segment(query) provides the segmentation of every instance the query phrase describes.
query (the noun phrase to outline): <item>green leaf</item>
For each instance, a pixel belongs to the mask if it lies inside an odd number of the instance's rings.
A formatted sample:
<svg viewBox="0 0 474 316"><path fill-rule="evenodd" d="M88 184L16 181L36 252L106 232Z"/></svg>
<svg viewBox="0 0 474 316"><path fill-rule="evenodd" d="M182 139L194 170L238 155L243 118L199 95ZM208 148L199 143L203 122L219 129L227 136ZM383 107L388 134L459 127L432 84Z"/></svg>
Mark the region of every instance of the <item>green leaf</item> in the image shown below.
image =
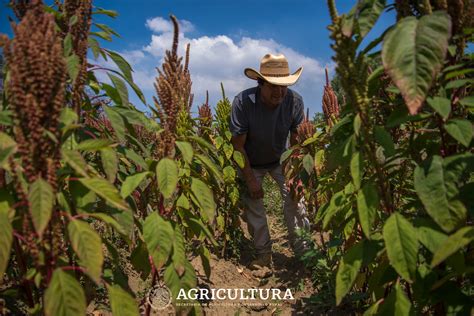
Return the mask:
<svg viewBox="0 0 474 316"><path fill-rule="evenodd" d="M80 178L79 181L86 187L104 199L108 202L113 206L119 209L124 211L128 210L127 204L125 202L121 197L117 189L111 183L106 180L99 178Z"/></svg>
<svg viewBox="0 0 474 316"><path fill-rule="evenodd" d="M336 276L336 305L340 304L344 296L349 292L353 285L359 273L363 260L363 241L354 246L349 249L343 257L339 265Z"/></svg>
<svg viewBox="0 0 474 316"><path fill-rule="evenodd" d="M227 183L234 183L236 175L236 173L234 167L230 165L228 165L223 169L223 173L224 181Z"/></svg>
<svg viewBox="0 0 474 316"><path fill-rule="evenodd" d="M97 37L110 42L111 41L112 41L111 35L108 33L103 31L100 31L96 32L89 32L89 34Z"/></svg>
<svg viewBox="0 0 474 316"><path fill-rule="evenodd" d="M441 245L448 237L447 235L440 231L435 228L435 225L431 224L423 223L417 229L417 233L418 239L431 253L435 253L436 251Z"/></svg>
<svg viewBox="0 0 474 316"><path fill-rule="evenodd" d="M180 278L176 271L171 264L165 269L164 274L164 279L165 283L170 290L171 291L173 300L177 298L180 290L184 290L187 294L190 289L197 287L196 286L196 275L194 269L190 263L187 260L185 266L185 271L184 275ZM191 300L187 301L182 299L177 301L180 303L191 302Z"/></svg>
<svg viewBox="0 0 474 316"><path fill-rule="evenodd" d="M336 193L332 196L330 201L329 206L323 220L323 229L327 229L328 226L331 221L332 218L340 211L344 209L346 201L346 197L343 190Z"/></svg>
<svg viewBox="0 0 474 316"><path fill-rule="evenodd" d="M358 151L353 154L350 164L350 169L351 175L355 189L359 189L361 184L363 173L363 161L361 153Z"/></svg>
<svg viewBox="0 0 474 316"><path fill-rule="evenodd" d="M130 86L131 86L135 93L139 98L142 103L146 105L146 102L145 97L143 93L139 87L132 81L125 78L125 79Z"/></svg>
<svg viewBox="0 0 474 316"><path fill-rule="evenodd" d="M201 148L206 149L211 153L215 152L215 147L212 145L207 141L201 137L193 135L186 137L194 143L192 144L196 144L200 146Z"/></svg>
<svg viewBox="0 0 474 316"><path fill-rule="evenodd" d="M70 108L69 108L66 107L61 110L59 121L62 124L66 127L76 122L77 122L78 118L76 113Z"/></svg>
<svg viewBox="0 0 474 316"><path fill-rule="evenodd" d="M231 201L233 206L236 205L239 200L240 196L239 189L236 187L234 186L229 189L228 190L229 197Z"/></svg>
<svg viewBox="0 0 474 316"><path fill-rule="evenodd" d="M143 158L143 157L136 153L135 151L128 148L123 148L123 153L127 159L129 159L133 161L136 165L142 169L148 169L147 163L146 162Z"/></svg>
<svg viewBox="0 0 474 316"><path fill-rule="evenodd" d="M458 79L460 80L456 80L450 81L447 85L446 83L445 89L449 90L450 89L456 89L472 83L474 82L474 80L470 79Z"/></svg>
<svg viewBox="0 0 474 316"><path fill-rule="evenodd" d="M198 219L191 217L185 219L188 224L196 234L204 233L204 234L213 245L215 247L219 246L218 245L212 234L207 227L201 220L202 219Z"/></svg>
<svg viewBox="0 0 474 316"><path fill-rule="evenodd" d="M72 80L72 82L75 82L76 79L80 69L80 62L79 57L75 54L74 53L72 54L66 58L66 66L69 76Z"/></svg>
<svg viewBox="0 0 474 316"><path fill-rule="evenodd" d="M185 265L187 260L185 250L185 241L180 229L178 225L176 225L174 231L174 235L173 250L172 259L173 265L176 271L180 277L182 276L185 271Z"/></svg>
<svg viewBox="0 0 474 316"><path fill-rule="evenodd" d="M118 169L118 158L115 150L110 148L107 148L100 151L101 155L101 160L103 169L110 183L114 183L117 175Z"/></svg>
<svg viewBox="0 0 474 316"><path fill-rule="evenodd" d="M128 233L116 219L104 213L88 213L87 216L100 220L116 230L118 232L121 234L126 236Z"/></svg>
<svg viewBox="0 0 474 316"><path fill-rule="evenodd" d="M178 199L176 203L176 206L179 207L186 209L186 210L190 208L190 206L188 198L182 193Z"/></svg>
<svg viewBox="0 0 474 316"><path fill-rule="evenodd" d="M181 153L183 157L183 158L187 163L191 164L192 162L193 157L194 153L192 146L189 142L181 141L176 141L176 145Z"/></svg>
<svg viewBox="0 0 474 316"><path fill-rule="evenodd" d="M451 111L451 102L449 99L440 97L435 97L431 98L428 98L427 101L430 106L444 119L448 118Z"/></svg>
<svg viewBox="0 0 474 316"><path fill-rule="evenodd" d="M132 175L128 176L123 183L121 188L120 195L124 198L125 198L131 194L140 184L147 176L152 175L152 173L148 172L142 172Z"/></svg>
<svg viewBox="0 0 474 316"><path fill-rule="evenodd" d="M152 258L156 268L159 269L167 262L172 250L174 235L174 230L170 222L162 218L157 212L152 212L146 219L143 225L143 237L147 246L148 251Z"/></svg>
<svg viewBox="0 0 474 316"><path fill-rule="evenodd" d="M140 273L141 280L146 280L150 273L151 269L148 251L146 247L145 243L139 240L136 247L132 252L130 258L130 262L133 266L136 271Z"/></svg>
<svg viewBox="0 0 474 316"><path fill-rule="evenodd" d="M86 222L79 220L71 220L68 225L67 229L69 238L71 242L72 247L80 260L80 265L86 269L86 273L99 285L102 272L102 267L104 259L103 254L101 238Z"/></svg>
<svg viewBox="0 0 474 316"><path fill-rule="evenodd" d="M7 209L0 209L0 228L1 226L0 233L0 285L9 262L11 247L13 239L13 229L8 216L9 210Z"/></svg>
<svg viewBox="0 0 474 316"><path fill-rule="evenodd" d="M76 148L77 150L90 151L98 151L103 149L108 148L115 142L111 141L113 140L96 138L97 139L89 139L85 140L78 144Z"/></svg>
<svg viewBox="0 0 474 316"><path fill-rule="evenodd" d="M463 227L457 231L457 232L450 236L439 246L437 251L435 252L431 263L431 268L436 266L461 249L471 243L474 239L474 227Z"/></svg>
<svg viewBox="0 0 474 316"><path fill-rule="evenodd" d="M416 271L417 260L418 242L415 229L408 220L403 217L400 213L393 213L387 220L383 228L383 235L387 252L387 255L391 264L400 276L411 283L414 279Z"/></svg>
<svg viewBox="0 0 474 316"><path fill-rule="evenodd" d="M469 120L463 119L452 119L447 122L444 127L448 134L450 135L460 143L466 147L470 147L469 146L473 137L473 128L472 124Z"/></svg>
<svg viewBox="0 0 474 316"><path fill-rule="evenodd" d="M361 121L360 115L358 112L354 118L353 126L354 128L354 132L357 137L360 135L360 130L362 122Z"/></svg>
<svg viewBox="0 0 474 316"><path fill-rule="evenodd" d="M381 126L375 126L374 130L374 134L376 142L382 146L384 150L386 156L391 156L395 154L395 147L391 136L389 132L387 132L385 128Z"/></svg>
<svg viewBox="0 0 474 316"><path fill-rule="evenodd" d="M406 296L399 283L397 283L394 290L390 293L381 306L378 315L393 315L397 316L406 315L412 315L412 306L410 300Z"/></svg>
<svg viewBox="0 0 474 316"><path fill-rule="evenodd" d="M305 140L301 145L302 146L306 146L315 142L318 140L318 137L320 133L318 132L314 134L310 137Z"/></svg>
<svg viewBox="0 0 474 316"><path fill-rule="evenodd" d="M223 146L224 142L224 138L222 136L218 136L214 138L214 143L216 147L217 150L218 148L218 150Z"/></svg>
<svg viewBox="0 0 474 316"><path fill-rule="evenodd" d="M103 108L108 117L117 137L121 142L125 141L125 130L126 132L125 122L123 118L114 108L114 107L107 106L103 106Z"/></svg>
<svg viewBox="0 0 474 316"><path fill-rule="evenodd" d="M230 130L225 130L224 133L227 140L228 141L230 142L232 138L232 132L231 134Z"/></svg>
<svg viewBox="0 0 474 316"><path fill-rule="evenodd" d="M127 122L133 125L137 125L146 127L146 129L148 129L150 121L143 113L134 108L122 106L115 106L114 109L116 111L124 118L125 118Z"/></svg>
<svg viewBox="0 0 474 316"><path fill-rule="evenodd" d="M206 276L208 278L210 278L211 273L210 258L210 252L207 247L205 247L202 243L200 248L199 246L199 252L201 260L202 265Z"/></svg>
<svg viewBox="0 0 474 316"><path fill-rule="evenodd" d="M474 69L470 68L466 68L468 69L463 69L459 70L446 73L446 71L446 69L444 69L444 71L446 74L445 77L446 80L465 75L474 72ZM466 65L460 64L457 65L461 66L461 67Z"/></svg>
<svg viewBox="0 0 474 316"><path fill-rule="evenodd" d="M63 41L63 56L66 57L70 55L72 51L72 37L71 33L68 33L65 37Z"/></svg>
<svg viewBox="0 0 474 316"><path fill-rule="evenodd" d="M197 158L204 164L206 168L213 176L216 180L216 181L220 183L224 182L222 174L218 166L212 162L210 158L204 155L195 153L195 157Z"/></svg>
<svg viewBox="0 0 474 316"><path fill-rule="evenodd" d="M107 288L113 316L136 316L140 315L137 303L135 299L118 285L107 285Z"/></svg>
<svg viewBox="0 0 474 316"><path fill-rule="evenodd" d="M78 174L85 177L89 177L88 176L87 170L88 166L86 162L82 156L78 151L65 149L66 148L62 148L61 150L61 154L63 159L67 164L71 166L74 171Z"/></svg>
<svg viewBox="0 0 474 316"><path fill-rule="evenodd" d="M379 300L373 304L364 312L363 316L374 316L378 315L377 313L380 306L382 301L384 300Z"/></svg>
<svg viewBox="0 0 474 316"><path fill-rule="evenodd" d="M13 121L12 116L13 116L13 112L9 110L0 110L0 124L8 126L12 126L13 125Z"/></svg>
<svg viewBox="0 0 474 316"><path fill-rule="evenodd" d="M0 167L1 169L8 160L8 158L16 152L17 148L16 142L8 135L2 132L0 132Z"/></svg>
<svg viewBox="0 0 474 316"><path fill-rule="evenodd" d="M41 239L44 231L49 223L52 213L55 200L54 190L50 184L46 181L39 177L30 187L28 195L28 199L30 203L31 207L31 214L33 223L36 231Z"/></svg>
<svg viewBox="0 0 474 316"><path fill-rule="evenodd" d="M241 169L243 169L245 165L245 160L244 155L240 152L236 150L235 150L233 154L233 158L234 160Z"/></svg>
<svg viewBox="0 0 474 316"><path fill-rule="evenodd" d="M94 60L97 60L101 52L100 46L98 42L95 38L89 36L88 39L88 45L91 49L93 53L94 57Z"/></svg>
<svg viewBox="0 0 474 316"><path fill-rule="evenodd" d="M358 4L354 5L347 15L345 14L341 15L342 22L341 25L341 30L343 35L349 38L352 37L354 29L354 22L357 12L358 8Z"/></svg>
<svg viewBox="0 0 474 316"><path fill-rule="evenodd" d="M309 175L311 175L314 169L314 162L312 157L309 153L305 155L303 159L303 166L306 171Z"/></svg>
<svg viewBox="0 0 474 316"><path fill-rule="evenodd" d="M224 153L227 159L230 159L233 155L234 149L232 145L233 144L225 143L224 142L223 149Z"/></svg>
<svg viewBox="0 0 474 316"><path fill-rule="evenodd" d="M280 159L280 164L281 164L289 158L293 152L293 150L291 149L286 150L281 156ZM243 168L242 166L241 168Z"/></svg>
<svg viewBox="0 0 474 316"><path fill-rule="evenodd" d="M409 110L412 115L416 114L424 101L436 75L441 69L446 53L449 39L451 35L451 21L449 15L443 11L437 11L432 14L423 16L419 19L412 16L404 18L398 22L396 26L385 36L382 52L382 58L383 64L387 72L396 85L400 90Z"/></svg>
<svg viewBox="0 0 474 316"><path fill-rule="evenodd" d="M324 164L324 162L325 150L321 149L315 153L314 162L314 163L316 167L325 165Z"/></svg>
<svg viewBox="0 0 474 316"><path fill-rule="evenodd" d="M119 95L121 101L121 105L126 106L128 106L129 102L129 98L128 91L127 87L124 81L120 78L109 73L108 74L108 75L117 91Z"/></svg>
<svg viewBox="0 0 474 316"><path fill-rule="evenodd" d="M414 174L414 187L427 212L434 221L446 232L450 232L463 223L466 217L466 209L459 203L454 203L448 199L448 195L447 184L445 180L446 175L443 169L443 159L439 156L435 155L426 161L423 166L416 167Z"/></svg>
<svg viewBox="0 0 474 316"><path fill-rule="evenodd" d="M134 220L133 212L131 210L123 211L113 208L109 209L109 213L119 224L122 228L125 234L129 239L133 237L132 234L135 227Z"/></svg>
<svg viewBox="0 0 474 316"><path fill-rule="evenodd" d="M207 222L212 222L215 214L216 206L211 189L202 181L196 178L192 178L191 186L191 190L194 196L197 200L203 217Z"/></svg>
<svg viewBox="0 0 474 316"><path fill-rule="evenodd" d="M366 183L362 188L362 190L359 190L357 197L357 207L360 223L365 236L369 239L371 238L371 232L373 223L374 223L377 212L379 205L379 198L378 194L377 189L373 183Z"/></svg>
<svg viewBox="0 0 474 316"><path fill-rule="evenodd" d="M118 16L118 12L117 12L113 10L108 10L100 8L97 8L96 10L91 13L94 14L101 14L106 15L110 17L114 18Z"/></svg>
<svg viewBox="0 0 474 316"><path fill-rule="evenodd" d="M53 273L52 277L44 296L44 312L46 316L82 316L86 314L86 298L83 289L78 281L72 276L58 268Z"/></svg>
<svg viewBox="0 0 474 316"><path fill-rule="evenodd" d="M359 31L362 38L366 36L372 28L378 19L380 15L383 11L385 6L385 0L365 0L359 2L359 12L357 21L359 26Z"/></svg>
<svg viewBox="0 0 474 316"><path fill-rule="evenodd" d="M70 201L78 208L78 213L87 212L94 212L95 207L96 209L97 196L94 192L83 185L78 181L69 181L69 192L71 200ZM65 192L61 192L61 195L63 195L62 199L65 199L61 202L64 204L64 202L68 203L68 199L64 193Z"/></svg>
<svg viewBox="0 0 474 316"><path fill-rule="evenodd" d="M460 102L463 106L468 107L472 107L470 108L474 107L474 96L469 96L464 98L460 100L459 99L459 104Z"/></svg>
<svg viewBox="0 0 474 316"><path fill-rule="evenodd" d="M164 198L170 198L173 194L175 192L178 181L178 167L174 161L168 158L162 158L158 163L156 168L158 189L163 194Z"/></svg>
<svg viewBox="0 0 474 316"><path fill-rule="evenodd" d="M112 34L118 37L120 37L120 35L115 31L107 25L98 23L94 23L94 25L95 25L101 29L102 30L110 34Z"/></svg>

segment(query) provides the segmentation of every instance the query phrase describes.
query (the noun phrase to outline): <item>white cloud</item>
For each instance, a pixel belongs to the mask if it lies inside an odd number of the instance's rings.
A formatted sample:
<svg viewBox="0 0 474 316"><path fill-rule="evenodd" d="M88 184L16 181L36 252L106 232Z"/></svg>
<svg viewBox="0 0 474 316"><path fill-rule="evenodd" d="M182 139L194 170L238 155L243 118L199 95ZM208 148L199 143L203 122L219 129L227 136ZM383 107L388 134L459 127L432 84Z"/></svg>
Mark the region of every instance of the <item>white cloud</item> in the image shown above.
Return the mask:
<svg viewBox="0 0 474 316"><path fill-rule="evenodd" d="M194 109L205 101L206 90L209 91L210 105L215 105L221 96L220 82L224 84L226 94L231 100L240 91L246 88L254 86L256 82L247 78L243 73L244 68L252 67L258 70L260 59L267 53L283 53L287 58L292 72L296 71L298 67L303 66L304 70L298 82L293 88L303 96L306 106L310 107L312 114L316 111L321 111L321 101L324 83L324 69L327 65L331 72L334 67L333 63L324 64L318 60L304 55L271 39L258 39L243 37L237 42L225 35L220 35L212 37L206 36L194 38L186 36L186 32L192 31L194 27L190 21L180 21L182 31L179 36L179 55L184 56L186 44L190 42L190 59L189 66L193 83L192 88L194 95ZM157 74L156 67L161 66L166 50L171 48L173 36L171 22L161 17L146 20L146 26L155 33L151 35L151 42L140 50L121 52L131 64L134 70L134 80L143 90L147 99L150 104L154 93L153 83Z"/></svg>
<svg viewBox="0 0 474 316"><path fill-rule="evenodd" d="M147 19L146 24L147 27L152 31L156 33L165 33L172 32L173 30L173 26L172 22L168 19L165 19L161 17L156 17L151 19ZM180 29L180 32L190 32L194 30L194 25L190 22L186 20L178 20Z"/></svg>

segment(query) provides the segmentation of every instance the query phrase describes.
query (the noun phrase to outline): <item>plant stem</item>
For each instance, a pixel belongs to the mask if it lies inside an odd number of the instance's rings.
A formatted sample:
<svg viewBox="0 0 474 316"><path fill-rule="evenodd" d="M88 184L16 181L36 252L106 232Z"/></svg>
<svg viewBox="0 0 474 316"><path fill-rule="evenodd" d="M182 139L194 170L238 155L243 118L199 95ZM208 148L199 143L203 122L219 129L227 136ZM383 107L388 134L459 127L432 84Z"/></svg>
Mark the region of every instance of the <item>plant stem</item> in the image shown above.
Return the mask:
<svg viewBox="0 0 474 316"><path fill-rule="evenodd" d="M16 238L14 238L14 246L16 254L16 258L22 275L25 276L27 272L26 264L24 260L24 256L23 251ZM35 304L31 287L29 281L25 279L22 285L24 289L24 291L27 301L29 307L32 308L36 305Z"/></svg>

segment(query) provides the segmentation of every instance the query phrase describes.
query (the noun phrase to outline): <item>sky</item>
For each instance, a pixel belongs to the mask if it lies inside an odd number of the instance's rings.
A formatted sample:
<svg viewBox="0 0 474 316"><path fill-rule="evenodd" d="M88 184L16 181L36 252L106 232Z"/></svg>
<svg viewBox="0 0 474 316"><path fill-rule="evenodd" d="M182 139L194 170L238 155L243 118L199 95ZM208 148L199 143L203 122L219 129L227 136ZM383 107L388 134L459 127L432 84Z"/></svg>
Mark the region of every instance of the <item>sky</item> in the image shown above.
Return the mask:
<svg viewBox="0 0 474 316"><path fill-rule="evenodd" d="M311 116L316 112L321 112L321 102L325 79L324 69L328 68L331 78L334 73L335 64L332 60L331 42L327 28L331 21L325 0L241 0L237 1L221 0L117 0L113 1L97 0L92 3L98 7L117 11L119 15L115 19L100 15L94 15L95 21L112 27L121 36L109 42L100 40L101 46L116 51L126 58L134 70L133 77L135 82L143 91L148 105L152 105L155 92L153 85L157 72L156 68L161 66L165 51L171 48L173 30L169 18L170 14L176 15L180 23L180 38L178 54L183 55L186 44L190 42L190 69L194 99L192 112L205 101L206 90L209 92L210 104L213 108L221 96L220 83L223 83L227 97L232 101L234 97L239 91L256 85L256 81L247 78L243 72L244 68L251 67L258 70L261 58L267 53L283 53L288 59L291 73L303 66L303 72L298 82L291 88L301 94ZM395 22L394 12L384 12L377 23L364 42L368 43L382 33L384 29ZM7 7L8 0L1 0L0 12L0 32L12 35L6 16L14 16ZM341 0L335 2L339 13L348 12L357 1ZM129 88L130 101L143 111L147 109ZM99 60L95 61L91 54L89 62L114 67L109 61ZM109 81L104 73L96 73L100 80Z"/></svg>

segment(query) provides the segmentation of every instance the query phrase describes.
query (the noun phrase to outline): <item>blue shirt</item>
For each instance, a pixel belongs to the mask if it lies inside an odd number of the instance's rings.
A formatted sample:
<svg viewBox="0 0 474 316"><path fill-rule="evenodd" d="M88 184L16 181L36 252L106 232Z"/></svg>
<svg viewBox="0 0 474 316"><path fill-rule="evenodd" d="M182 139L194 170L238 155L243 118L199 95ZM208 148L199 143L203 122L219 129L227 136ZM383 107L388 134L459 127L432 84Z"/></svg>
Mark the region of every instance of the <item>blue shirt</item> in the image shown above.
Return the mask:
<svg viewBox="0 0 474 316"><path fill-rule="evenodd" d="M243 134L247 134L246 142L244 147L248 156L251 167L256 169L271 168L279 164L280 157L287 148L287 141L289 132L296 132L297 126L304 120L304 104L301 96L293 90L289 89L282 103L272 110L266 107L260 102L259 89L257 86L243 91L236 96L233 101L230 125L230 130L234 136Z"/></svg>

